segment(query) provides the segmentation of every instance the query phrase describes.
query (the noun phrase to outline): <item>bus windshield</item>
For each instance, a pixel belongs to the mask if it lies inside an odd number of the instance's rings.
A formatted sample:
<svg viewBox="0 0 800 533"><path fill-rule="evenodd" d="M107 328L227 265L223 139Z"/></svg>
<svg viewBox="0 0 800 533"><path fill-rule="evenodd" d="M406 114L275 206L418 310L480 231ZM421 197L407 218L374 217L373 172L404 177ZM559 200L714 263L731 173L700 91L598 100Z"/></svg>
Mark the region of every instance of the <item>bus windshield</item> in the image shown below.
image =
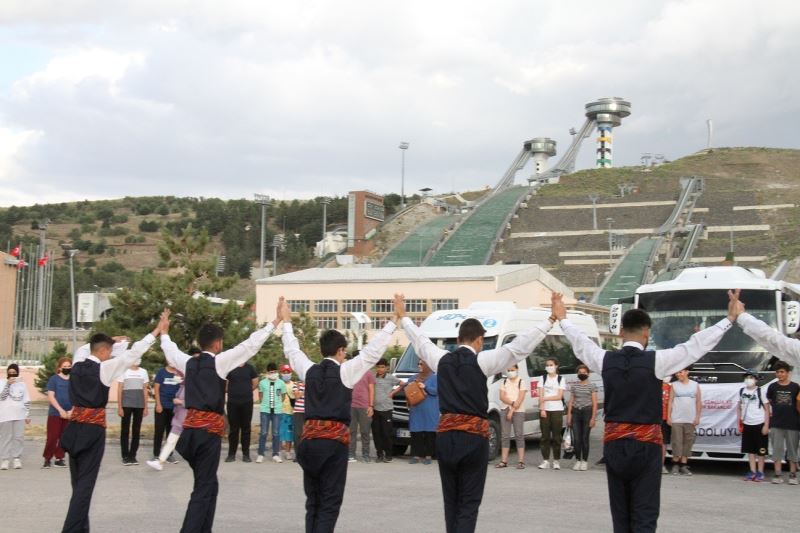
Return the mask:
<svg viewBox="0 0 800 533"><path fill-rule="evenodd" d="M410 343L397 365L395 372L402 373L417 373L419 358L413 347ZM430 339L439 347L449 352L456 349L459 345L454 337L446 339ZM497 344L497 336L485 337L482 350L487 350L494 349Z"/></svg>
<svg viewBox="0 0 800 533"><path fill-rule="evenodd" d="M648 349L667 349L687 341L691 335L714 324L727 316L728 291L721 289L670 291L639 294L638 307L648 312L653 322L651 330ZM704 363L723 364L734 364L743 368L762 370L766 369L771 355L736 326L726 332L716 347L698 362ZM775 292L766 290L742 291L741 299L745 304L749 313L773 327L777 327L777 305Z"/></svg>

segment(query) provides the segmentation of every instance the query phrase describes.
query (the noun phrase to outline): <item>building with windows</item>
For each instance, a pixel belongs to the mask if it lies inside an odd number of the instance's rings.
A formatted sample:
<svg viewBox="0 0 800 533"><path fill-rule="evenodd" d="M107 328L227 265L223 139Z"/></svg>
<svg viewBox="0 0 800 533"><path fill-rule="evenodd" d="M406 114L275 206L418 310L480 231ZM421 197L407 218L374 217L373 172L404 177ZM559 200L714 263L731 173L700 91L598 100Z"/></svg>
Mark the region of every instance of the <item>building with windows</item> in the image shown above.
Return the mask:
<svg viewBox="0 0 800 533"><path fill-rule="evenodd" d="M305 312L313 318L320 329L358 330L358 322L352 313L368 315L370 322L364 329L368 331L379 329L393 316L393 294L398 291L406 296L408 314L418 325L434 311L468 307L474 301L513 301L520 307L549 307L551 292L562 292L568 305L576 302L570 289L538 265L480 265L445 267L401 267L385 268L365 267L309 269L258 280L256 288L256 318L261 323L274 318L274 306L279 296L285 296L293 312Z"/></svg>

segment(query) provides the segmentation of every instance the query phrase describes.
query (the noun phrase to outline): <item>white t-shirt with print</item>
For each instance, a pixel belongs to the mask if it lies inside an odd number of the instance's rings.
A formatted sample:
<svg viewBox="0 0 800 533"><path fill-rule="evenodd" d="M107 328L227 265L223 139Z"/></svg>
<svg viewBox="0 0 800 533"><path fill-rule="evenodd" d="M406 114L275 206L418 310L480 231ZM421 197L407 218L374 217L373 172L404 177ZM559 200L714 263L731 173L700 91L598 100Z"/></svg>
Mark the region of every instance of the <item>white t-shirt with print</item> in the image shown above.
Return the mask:
<svg viewBox="0 0 800 533"><path fill-rule="evenodd" d="M760 391L758 387L751 389L745 388L742 389L740 396L740 402L743 424L748 425L758 425L765 423L765 411L763 406L766 402L765 391ZM761 395L761 406L759 403L759 392Z"/></svg>
<svg viewBox="0 0 800 533"><path fill-rule="evenodd" d="M566 380L562 377L560 377L560 383L558 374L553 376L544 376L540 378L542 382L542 392L540 398L555 396L559 389L563 391L566 390ZM550 400L544 402L544 410L549 411L564 411L564 405L562 400Z"/></svg>

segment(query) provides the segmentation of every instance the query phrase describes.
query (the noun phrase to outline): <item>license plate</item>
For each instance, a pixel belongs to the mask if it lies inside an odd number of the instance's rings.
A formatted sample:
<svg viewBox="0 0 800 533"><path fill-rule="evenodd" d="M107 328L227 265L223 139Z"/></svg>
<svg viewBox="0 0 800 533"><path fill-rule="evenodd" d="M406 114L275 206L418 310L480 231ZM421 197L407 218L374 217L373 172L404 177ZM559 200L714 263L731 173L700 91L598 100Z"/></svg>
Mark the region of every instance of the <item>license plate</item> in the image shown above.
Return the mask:
<svg viewBox="0 0 800 533"><path fill-rule="evenodd" d="M411 434L409 430L403 429L397 429L396 432L396 436L399 438L410 438Z"/></svg>

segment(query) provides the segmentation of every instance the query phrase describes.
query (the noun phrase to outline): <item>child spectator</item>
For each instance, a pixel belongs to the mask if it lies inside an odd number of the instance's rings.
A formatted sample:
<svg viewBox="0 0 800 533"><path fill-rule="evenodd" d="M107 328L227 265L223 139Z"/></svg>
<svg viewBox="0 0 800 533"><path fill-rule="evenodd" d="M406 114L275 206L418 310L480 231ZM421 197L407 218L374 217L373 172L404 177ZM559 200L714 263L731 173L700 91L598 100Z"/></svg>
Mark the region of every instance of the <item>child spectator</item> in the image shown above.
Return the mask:
<svg viewBox="0 0 800 533"><path fill-rule="evenodd" d="M695 427L699 425L702 408L701 392L698 383L688 378L689 374L688 368L675 373L678 381L672 383L669 402L669 413L668 424L672 427L673 474L691 476L692 473L688 465L688 459L692 453L692 449L695 439Z"/></svg>
<svg viewBox="0 0 800 533"><path fill-rule="evenodd" d="M296 379L292 388L295 400L293 418L293 422L294 432L293 436L295 455L292 462L297 462L296 454L303 434L303 429L305 422L305 382Z"/></svg>
<svg viewBox="0 0 800 533"><path fill-rule="evenodd" d="M174 413L174 406L173 402L182 381L177 375L177 371L172 367L168 365L158 371L154 380L155 415L153 455L154 459L159 457L165 433L168 433Z"/></svg>
<svg viewBox="0 0 800 533"><path fill-rule="evenodd" d="M768 451L769 417L769 405L764 402L761 390L757 385L757 374L749 372L744 375L744 387L739 390L739 402L737 406L737 416L742 435L741 448L741 453L747 453L750 469L744 479L748 481L762 482L765 477L764 473L765 457Z"/></svg>
<svg viewBox="0 0 800 533"><path fill-rule="evenodd" d="M295 403L294 390L294 384L291 379L292 371L290 365L284 364L279 369L281 379L284 383L286 387L286 393L283 400L283 412L279 431L283 458L287 460L293 460L294 456L292 448L294 438L293 405Z"/></svg>
<svg viewBox="0 0 800 533"><path fill-rule="evenodd" d="M398 378L387 373L389 364L385 358L381 358L376 364L374 409L371 427L377 454L377 462L392 462L393 444L394 431L392 422L393 410L393 396L398 387L402 385L402 381Z"/></svg>
<svg viewBox="0 0 800 533"><path fill-rule="evenodd" d="M662 474L668 474L669 472L666 466L666 455L667 447L670 443L671 435L671 428L667 421L669 417L669 399L671 391L671 377L667 376L662 381L662 419L661 426L663 443L662 444Z"/></svg>
<svg viewBox="0 0 800 533"><path fill-rule="evenodd" d="M783 361L777 361L774 366L777 381L770 384L766 393L770 413L769 428L769 435L772 446L775 475L772 482L779 485L784 482L781 472L784 456L788 461L790 470L789 484L798 485L797 472L797 453L800 422L800 402L797 398L800 394L800 385L790 380L791 366Z"/></svg>
<svg viewBox="0 0 800 533"><path fill-rule="evenodd" d="M259 382L260 416L260 430L257 463L263 463L266 447L266 440L269 429L272 436L272 460L277 463L283 463L279 453L279 431L283 410L283 396L287 393L285 383L278 379L277 364L269 363L267 367L267 376Z"/></svg>

